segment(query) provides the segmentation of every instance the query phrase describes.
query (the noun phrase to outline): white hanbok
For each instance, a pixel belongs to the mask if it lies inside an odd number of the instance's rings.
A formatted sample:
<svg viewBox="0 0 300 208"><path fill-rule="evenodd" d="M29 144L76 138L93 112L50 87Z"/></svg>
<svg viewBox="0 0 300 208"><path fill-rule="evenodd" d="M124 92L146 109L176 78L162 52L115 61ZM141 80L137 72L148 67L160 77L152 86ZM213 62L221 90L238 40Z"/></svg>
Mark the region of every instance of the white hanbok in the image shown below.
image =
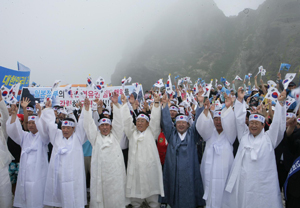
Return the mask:
<svg viewBox="0 0 300 208"><path fill-rule="evenodd" d="M269 208L281 208L283 207L281 195L279 188L278 176L277 171L274 150L282 140L283 138L286 126L286 108L277 103L275 108L275 112L272 123L268 131L265 132L263 128L261 133L255 137L251 134L245 122L246 112L245 101L241 102L236 99L235 106L235 114L238 137L240 144L227 182L223 199L223 208L260 208L264 207Z"/></svg>
<svg viewBox="0 0 300 208"><path fill-rule="evenodd" d="M222 199L225 188L226 181L228 176L234 159L233 154L233 149L232 145L235 140L237 135L236 133L235 120L234 113L231 107L222 110L221 119L223 130L220 135L216 129L212 118L209 112L207 118L203 112L202 112L197 121L196 127L198 132L201 136L206 142L206 145L201 164L200 169L201 174L204 185L204 194L203 198L206 200L206 208L221 208L222 204Z"/></svg>
<svg viewBox="0 0 300 208"><path fill-rule="evenodd" d="M121 117L121 113L118 107L115 104L114 109L114 118L112 122L112 128L111 133L106 136L102 135L95 124L94 120L93 120L91 111L83 110L84 118L84 129L89 140L93 148L92 152L91 169L91 186L90 191L91 195L90 206L92 208L123 208L131 202L125 197L126 179L125 165L124 163L123 154L120 145L120 141L123 136L123 129Z"/></svg>
<svg viewBox="0 0 300 208"><path fill-rule="evenodd" d="M6 208L11 208L12 206L12 186L10 181L9 172L9 165L12 160L14 160L13 156L11 154L8 149L7 145L7 141L8 137L6 130L6 123L8 119L9 115L7 108L3 99L0 103L0 111L1 115L0 120L1 125L0 128L0 203L1 207Z"/></svg>
<svg viewBox="0 0 300 208"><path fill-rule="evenodd" d="M143 132L138 131L136 127L133 123L133 119L131 115L127 103L121 107L124 129L125 133L128 138L129 142L128 164L127 173L126 197L144 199L153 195L159 195L164 196L163 182L162 177L162 170L159 156L156 144L156 140L161 131L160 125L161 111L161 107L152 107L151 117L148 128Z"/></svg>
<svg viewBox="0 0 300 208"><path fill-rule="evenodd" d="M16 121L11 124L11 116L7 122L7 132L13 141L20 145L22 150L20 160L20 166L18 176L17 183L14 200L14 207L33 208L43 208L43 204L45 185L47 175L48 165L48 149L49 137L42 137L38 132L34 134L30 132L23 131L21 124L17 116ZM34 122L38 123L38 119Z"/></svg>
<svg viewBox="0 0 300 208"><path fill-rule="evenodd" d="M78 123L73 134L67 139L63 137L62 130L58 129L55 123L55 115L52 109L47 108L42 111L42 114L37 126L40 134L44 135L48 135L53 146L52 154L49 165L46 183L44 199L44 204L50 206L69 208L79 208L83 207L87 204L86 191L86 181L84 167L84 158L82 146L87 139L83 127L83 115L81 115Z"/></svg>

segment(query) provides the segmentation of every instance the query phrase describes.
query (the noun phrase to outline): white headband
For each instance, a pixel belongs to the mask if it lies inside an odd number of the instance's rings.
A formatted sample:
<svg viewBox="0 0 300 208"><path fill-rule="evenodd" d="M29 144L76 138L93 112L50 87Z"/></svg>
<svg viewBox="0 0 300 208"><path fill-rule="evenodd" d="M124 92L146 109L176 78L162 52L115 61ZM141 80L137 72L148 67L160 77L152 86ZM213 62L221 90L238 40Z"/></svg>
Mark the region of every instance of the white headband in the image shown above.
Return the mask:
<svg viewBox="0 0 300 208"><path fill-rule="evenodd" d="M105 115L109 115L111 114L107 111L103 111L103 114Z"/></svg>
<svg viewBox="0 0 300 208"><path fill-rule="evenodd" d="M263 116L256 114L251 114L249 117L249 121L256 120L254 121L259 121L263 123L265 123L265 118Z"/></svg>
<svg viewBox="0 0 300 208"><path fill-rule="evenodd" d="M53 107L52 109L57 111L59 108L57 107Z"/></svg>
<svg viewBox="0 0 300 208"><path fill-rule="evenodd" d="M188 122L188 117L185 115L181 115L176 117L176 122L179 121L184 121Z"/></svg>
<svg viewBox="0 0 300 208"><path fill-rule="evenodd" d="M300 124L300 118L297 118L297 123Z"/></svg>
<svg viewBox="0 0 300 208"><path fill-rule="evenodd" d="M137 118L136 119L136 120L140 118L146 119L147 121L148 122L149 122L149 118L144 114L139 114Z"/></svg>
<svg viewBox="0 0 300 208"><path fill-rule="evenodd" d="M62 126L68 126L75 127L75 123L72 121L65 120L62 122Z"/></svg>
<svg viewBox="0 0 300 208"><path fill-rule="evenodd" d="M213 118L220 117L221 117L221 111L214 111L213 114Z"/></svg>
<svg viewBox="0 0 300 208"><path fill-rule="evenodd" d="M39 118L36 116L29 116L28 119L28 121L35 121Z"/></svg>
<svg viewBox="0 0 300 208"><path fill-rule="evenodd" d="M31 107L27 107L27 109L26 107L27 111L33 111L35 110Z"/></svg>
<svg viewBox="0 0 300 208"><path fill-rule="evenodd" d="M176 106L172 106L168 109L171 110L173 110L177 112L178 112L178 108Z"/></svg>
<svg viewBox="0 0 300 208"><path fill-rule="evenodd" d="M102 118L98 123L98 127L99 126L103 124L107 124L111 125L111 120L106 118Z"/></svg>
<svg viewBox="0 0 300 208"><path fill-rule="evenodd" d="M292 118L297 116L293 113L286 113L286 117L288 118Z"/></svg>
<svg viewBox="0 0 300 208"><path fill-rule="evenodd" d="M66 108L60 108L58 111L58 113L61 113L67 115L68 114L66 110L64 109Z"/></svg>

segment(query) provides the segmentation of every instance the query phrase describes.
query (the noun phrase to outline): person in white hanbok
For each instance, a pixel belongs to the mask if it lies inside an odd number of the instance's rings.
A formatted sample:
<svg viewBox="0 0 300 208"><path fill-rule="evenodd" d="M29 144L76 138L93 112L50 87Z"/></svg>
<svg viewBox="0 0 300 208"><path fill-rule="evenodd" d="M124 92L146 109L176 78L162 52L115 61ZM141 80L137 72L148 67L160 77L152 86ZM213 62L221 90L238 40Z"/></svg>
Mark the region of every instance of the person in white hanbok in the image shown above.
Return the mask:
<svg viewBox="0 0 300 208"><path fill-rule="evenodd" d="M46 103L46 107L43 111L39 122L37 126L40 134L43 135L48 135L53 146L52 153L48 170L44 198L44 205L67 208L82 208L87 204L86 189L86 184L84 166L84 159L82 146L87 139L83 127L83 122L84 116L81 115L77 125L74 119L68 118L64 119L62 123L62 130L58 129L55 123L55 115L53 110L51 107L51 102L49 99Z"/></svg>
<svg viewBox="0 0 300 208"><path fill-rule="evenodd" d="M204 185L204 195L203 197L206 201L206 208L221 208L222 204L222 199L225 188L226 181L229 174L234 157L233 156L233 149L232 145L236 138L235 121L234 112L231 107L232 101L231 97L227 97L225 103L226 107L221 111L213 111L213 119L211 115L209 99L205 100L205 109L198 118L196 126L198 132L206 143L205 149L200 168L202 178Z"/></svg>
<svg viewBox="0 0 300 208"><path fill-rule="evenodd" d="M123 136L123 129L120 111L118 101L118 96L115 92L111 99L114 104L114 118L112 122L109 118L100 118L98 124L98 129L92 117L92 113L90 109L90 102L88 98L85 99L84 105L84 109L82 112L84 115L84 129L88 139L93 147L91 165L91 186L90 191L91 195L90 206L92 208L123 208L131 202L125 197L126 177L125 166L122 151L120 145L120 141Z"/></svg>
<svg viewBox="0 0 300 208"><path fill-rule="evenodd" d="M12 206L12 186L10 181L9 172L9 165L12 160L14 160L13 156L11 154L8 149L7 145L7 141L8 137L6 130L6 123L9 117L9 114L5 103L2 97L2 93L0 89L0 143L0 207L3 208L11 208Z"/></svg>
<svg viewBox="0 0 300 208"><path fill-rule="evenodd" d="M251 114L249 118L249 127L245 124L246 108L244 98L245 92L240 88L238 91L238 98L235 103L235 108L236 126L239 142L240 142L237 154L233 163L232 167L225 189L223 200L223 208L283 208L281 193L279 187L278 177L276 165L274 149L276 148L283 138L286 126L286 110L285 103L286 93L284 90L278 98L278 101L275 107L275 112L272 123L268 131L264 131L265 120L264 116L257 114Z"/></svg>
<svg viewBox="0 0 300 208"><path fill-rule="evenodd" d="M121 101L122 99L123 106L121 107L123 124L125 133L129 141L129 152L127 174L126 197L130 197L131 203L134 208L140 207L144 200L146 200L150 207L159 207L161 203L158 203L158 195L164 196L163 182L162 177L162 171L160 161L156 144L156 140L161 131L160 125L161 111L159 103L159 96L156 94L154 98L154 105L151 114L151 119L149 122L149 117L145 114L141 114L136 117L136 126L134 125L132 116L130 115L130 111L128 107L126 97L122 94Z"/></svg>
<svg viewBox="0 0 300 208"><path fill-rule="evenodd" d="M43 204L45 185L47 175L48 163L48 154L47 156L49 139L50 138L41 136L38 131L36 126L38 122L38 116L34 115L28 116L28 121L27 125L29 132L23 131L20 121L17 117L17 113L18 109L16 105L11 105L11 116L7 122L7 132L11 139L19 145L21 146L22 150L20 160L20 165L15 195L14 200L14 207L33 208L43 208ZM27 104L31 101L27 100ZM24 114L28 114L25 111ZM22 101L22 106L24 103Z"/></svg>

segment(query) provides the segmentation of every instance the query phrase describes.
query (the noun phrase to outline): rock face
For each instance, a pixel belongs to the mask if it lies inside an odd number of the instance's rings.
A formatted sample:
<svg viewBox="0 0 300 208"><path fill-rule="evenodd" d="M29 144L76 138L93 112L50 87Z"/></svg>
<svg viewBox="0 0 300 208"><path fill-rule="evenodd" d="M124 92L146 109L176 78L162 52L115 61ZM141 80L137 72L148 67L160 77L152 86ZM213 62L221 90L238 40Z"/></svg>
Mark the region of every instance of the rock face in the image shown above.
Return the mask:
<svg viewBox="0 0 300 208"><path fill-rule="evenodd" d="M211 78L219 78L224 75L228 80L232 80L238 74L241 78L247 73L256 74L260 65L263 65L267 71L265 79L275 79L281 62L292 64L291 72L297 72L300 68L300 1L296 0L267 0L256 10L246 9L234 17L226 17L221 10L220 11L212 0L180 1L170 9L149 35L144 39L144 43L130 53L126 54L118 64L111 78L113 85L119 85L121 80L125 76L131 76L134 82L140 82L144 89L150 89L155 82L160 78L166 79L168 74L171 73L173 77L177 75L182 76L189 76L194 80L200 77L208 82Z"/></svg>

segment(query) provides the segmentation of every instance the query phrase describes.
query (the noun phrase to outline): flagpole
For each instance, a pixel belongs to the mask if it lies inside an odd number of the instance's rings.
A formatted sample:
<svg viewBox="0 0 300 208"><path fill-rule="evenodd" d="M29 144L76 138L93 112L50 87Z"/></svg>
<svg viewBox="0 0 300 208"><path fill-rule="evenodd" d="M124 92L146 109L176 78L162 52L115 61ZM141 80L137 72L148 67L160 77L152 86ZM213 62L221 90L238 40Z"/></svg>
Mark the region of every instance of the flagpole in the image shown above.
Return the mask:
<svg viewBox="0 0 300 208"><path fill-rule="evenodd" d="M281 67L282 63L281 62L280 67L278 72L280 72Z"/></svg>

